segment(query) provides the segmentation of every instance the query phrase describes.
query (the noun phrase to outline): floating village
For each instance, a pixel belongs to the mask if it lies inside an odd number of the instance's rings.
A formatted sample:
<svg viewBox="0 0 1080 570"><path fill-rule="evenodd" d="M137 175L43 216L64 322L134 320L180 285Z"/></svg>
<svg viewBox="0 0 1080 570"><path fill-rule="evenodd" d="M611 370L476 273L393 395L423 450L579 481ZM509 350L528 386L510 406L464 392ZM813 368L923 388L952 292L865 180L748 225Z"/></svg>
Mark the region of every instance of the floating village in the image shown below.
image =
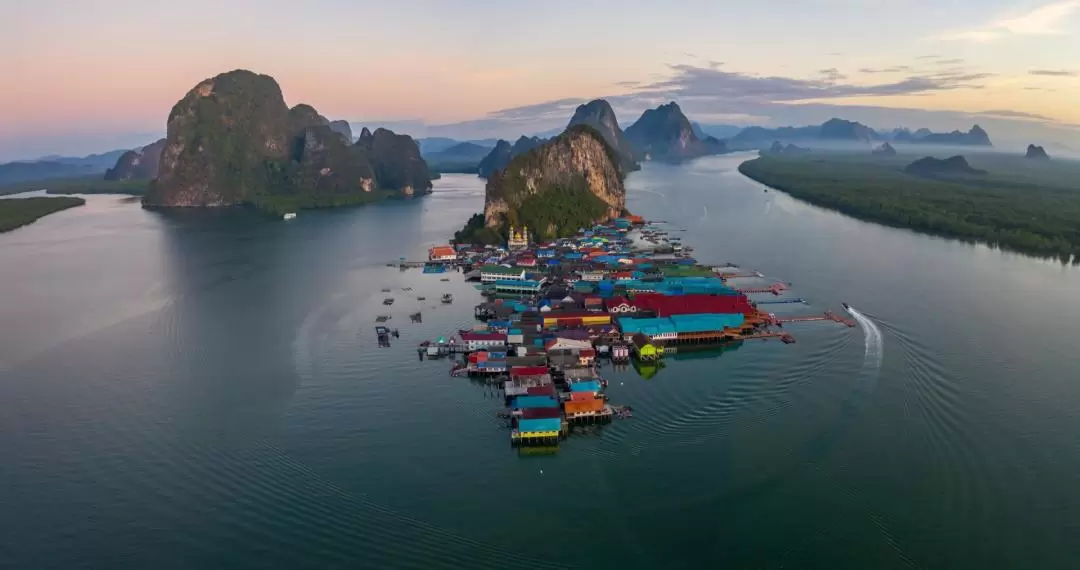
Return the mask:
<svg viewBox="0 0 1080 570"><path fill-rule="evenodd" d="M416 349L421 360L449 360L451 377L466 376L495 385L505 398L505 410L498 415L506 420L511 445L555 450L576 426L632 417L634 411L629 404L609 402L605 392L607 382L600 372L601 362L655 369L663 366L663 358L681 351L758 339L794 343L797 339L783 327L785 323L809 321L831 322L853 327L856 323L835 313L779 317L765 308L770 304L805 302L786 294L789 285L778 281L762 285L764 275L729 264L715 267L697 262L691 248L656 224L633 215L579 231L572 237L535 244L527 228L511 228L506 246L440 245L430 248L427 261L400 261L388 265L422 268L425 273L456 273L477 284L479 304L474 306L475 327L421 343ZM375 330L382 345L398 332L380 324ZM758 284L741 288L736 283L749 280ZM448 305L454 301L448 293L440 300ZM410 315L414 322L422 316Z"/></svg>

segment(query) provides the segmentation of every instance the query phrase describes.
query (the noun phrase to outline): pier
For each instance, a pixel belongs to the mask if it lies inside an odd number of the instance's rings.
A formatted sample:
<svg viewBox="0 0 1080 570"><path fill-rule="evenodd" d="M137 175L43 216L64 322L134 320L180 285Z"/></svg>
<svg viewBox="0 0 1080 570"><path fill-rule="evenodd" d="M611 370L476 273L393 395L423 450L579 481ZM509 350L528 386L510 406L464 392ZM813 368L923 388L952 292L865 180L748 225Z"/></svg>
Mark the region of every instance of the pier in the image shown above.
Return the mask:
<svg viewBox="0 0 1080 570"><path fill-rule="evenodd" d="M796 316L784 317L776 317L771 320L775 323L790 323L801 322L824 321L831 321L839 323L849 327L854 327L856 323L854 320L842 318L834 313L827 311L821 315Z"/></svg>
<svg viewBox="0 0 1080 570"><path fill-rule="evenodd" d="M787 285L780 283L775 283L766 287L755 287L735 288L735 290L743 294L766 293L770 293L778 296L787 289Z"/></svg>

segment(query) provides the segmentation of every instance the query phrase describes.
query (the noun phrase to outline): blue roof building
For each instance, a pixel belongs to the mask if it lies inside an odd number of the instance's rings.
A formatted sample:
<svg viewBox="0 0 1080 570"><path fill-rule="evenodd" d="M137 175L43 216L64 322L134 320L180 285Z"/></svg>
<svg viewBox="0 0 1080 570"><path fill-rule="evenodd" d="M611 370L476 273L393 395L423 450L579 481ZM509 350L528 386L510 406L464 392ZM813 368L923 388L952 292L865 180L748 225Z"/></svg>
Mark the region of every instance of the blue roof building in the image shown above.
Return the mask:
<svg viewBox="0 0 1080 570"><path fill-rule="evenodd" d="M569 387L571 392L599 392L601 388L600 384L598 380L589 380L587 381L575 382L570 384Z"/></svg>
<svg viewBox="0 0 1080 570"><path fill-rule="evenodd" d="M532 432L556 432L561 430L561 420L558 418L545 418L541 419L522 419L518 420L518 430L525 433Z"/></svg>
<svg viewBox="0 0 1080 570"><path fill-rule="evenodd" d="M554 399L549 396L519 396L512 399L510 407L513 409L540 408L555 408L559 407L559 403Z"/></svg>
<svg viewBox="0 0 1080 570"><path fill-rule="evenodd" d="M641 318L623 317L618 319L618 323L625 336L640 333L650 337L670 338L682 333L701 333L722 331L726 328L740 329L744 322L744 315L737 313L732 314L692 314L674 315L663 318Z"/></svg>

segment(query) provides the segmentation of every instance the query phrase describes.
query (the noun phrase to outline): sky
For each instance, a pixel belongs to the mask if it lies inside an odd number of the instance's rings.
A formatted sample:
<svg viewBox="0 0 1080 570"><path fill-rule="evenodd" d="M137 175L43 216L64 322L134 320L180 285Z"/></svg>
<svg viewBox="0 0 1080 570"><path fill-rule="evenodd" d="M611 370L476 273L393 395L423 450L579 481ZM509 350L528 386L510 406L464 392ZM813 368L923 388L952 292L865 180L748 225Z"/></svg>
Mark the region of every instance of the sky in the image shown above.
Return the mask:
<svg viewBox="0 0 1080 570"><path fill-rule="evenodd" d="M837 116L879 128L907 127L949 130L981 124L995 140L1015 144L1060 142L1080 150L1080 0L858 0L648 1L380 0L188 0L163 4L139 0L0 0L0 77L0 160L27 159L49 154L77 155L144 145L164 135L170 107L202 79L241 67L276 77L289 104L310 103L326 116L362 125L386 125L416 136L509 137L552 129L565 124L577 103L604 96L613 104L625 128L646 108L675 99L693 121L712 124L780 126L814 124Z"/></svg>

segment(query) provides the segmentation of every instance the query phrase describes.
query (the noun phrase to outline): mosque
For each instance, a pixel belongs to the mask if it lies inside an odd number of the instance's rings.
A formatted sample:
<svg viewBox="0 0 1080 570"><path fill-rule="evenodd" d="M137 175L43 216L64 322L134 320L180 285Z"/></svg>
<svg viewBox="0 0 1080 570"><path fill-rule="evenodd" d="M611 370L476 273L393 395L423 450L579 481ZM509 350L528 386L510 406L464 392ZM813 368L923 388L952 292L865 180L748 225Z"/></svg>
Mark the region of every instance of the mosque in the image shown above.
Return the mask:
<svg viewBox="0 0 1080 570"><path fill-rule="evenodd" d="M510 227L508 242L508 249L513 250L518 250L527 249L529 246L529 234L527 226L523 226L519 231L515 231L514 225Z"/></svg>

